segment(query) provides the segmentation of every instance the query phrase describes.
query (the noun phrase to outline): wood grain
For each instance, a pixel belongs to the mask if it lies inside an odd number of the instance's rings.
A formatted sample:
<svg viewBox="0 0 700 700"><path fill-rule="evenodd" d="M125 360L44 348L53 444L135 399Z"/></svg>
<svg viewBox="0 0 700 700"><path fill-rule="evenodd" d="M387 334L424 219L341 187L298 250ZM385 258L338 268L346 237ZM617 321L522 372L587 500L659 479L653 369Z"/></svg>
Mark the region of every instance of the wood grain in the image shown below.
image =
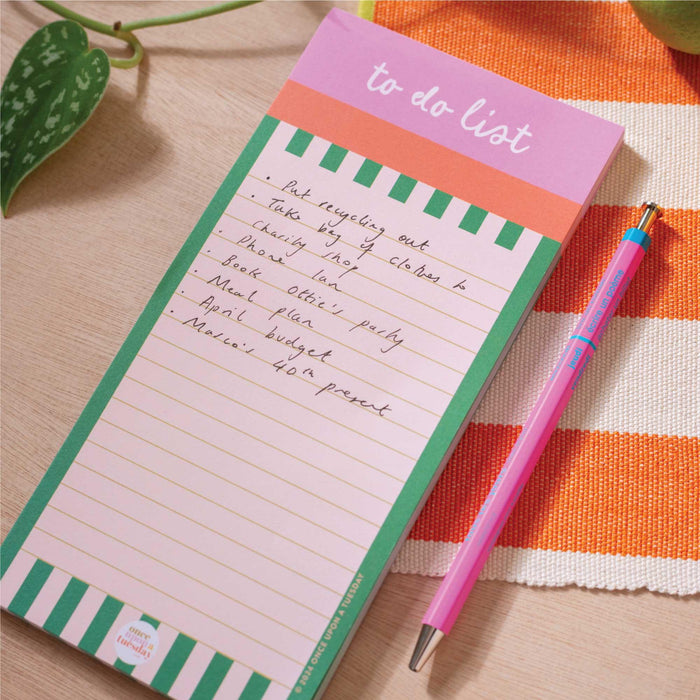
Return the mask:
<svg viewBox="0 0 700 700"><path fill-rule="evenodd" d="M321 19L334 4L354 11L355 3L271 2L201 21L140 31L148 56L139 70L113 71L104 101L75 139L32 174L18 190L2 228L2 535L6 536L152 292L276 94ZM611 593L574 589L535 589L500 582L479 582L452 634L423 673L412 674L406 666L422 615L439 581L415 576L389 575L325 694L331 700L388 698L700 698L697 650L700 646L700 598L680 599L649 593ZM2 614L2 699L155 698L157 694L12 616ZM35 30L56 17L35 4L2 2L2 73L4 77L18 48ZM106 22L169 14L198 6L192 2L75 2L78 11ZM122 54L118 43L91 35L92 42Z"/></svg>

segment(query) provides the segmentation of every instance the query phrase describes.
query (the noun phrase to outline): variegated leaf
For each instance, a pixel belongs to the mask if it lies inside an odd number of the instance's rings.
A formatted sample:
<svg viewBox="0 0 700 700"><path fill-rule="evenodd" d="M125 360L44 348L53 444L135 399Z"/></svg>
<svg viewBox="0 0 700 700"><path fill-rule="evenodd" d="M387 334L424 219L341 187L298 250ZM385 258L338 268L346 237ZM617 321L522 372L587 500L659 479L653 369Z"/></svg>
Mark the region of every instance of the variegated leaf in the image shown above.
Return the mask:
<svg viewBox="0 0 700 700"><path fill-rule="evenodd" d="M86 121L101 99L106 88L110 70L109 59L102 49L89 49L86 31L74 21L62 20L47 25L36 32L19 51L3 84L0 96L0 138L1 205L4 214L15 189L26 176L50 155L67 142Z"/></svg>

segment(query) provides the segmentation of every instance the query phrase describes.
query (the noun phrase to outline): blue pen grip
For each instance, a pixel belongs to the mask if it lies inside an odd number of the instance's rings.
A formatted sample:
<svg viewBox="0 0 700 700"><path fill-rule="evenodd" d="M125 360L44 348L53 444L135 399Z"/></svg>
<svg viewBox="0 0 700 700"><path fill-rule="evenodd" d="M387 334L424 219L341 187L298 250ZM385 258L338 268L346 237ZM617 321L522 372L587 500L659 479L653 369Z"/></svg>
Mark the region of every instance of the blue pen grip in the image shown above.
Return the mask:
<svg viewBox="0 0 700 700"><path fill-rule="evenodd" d="M647 251L651 242L650 236L643 230L634 227L627 229L622 239L623 241L631 241L641 245L645 252Z"/></svg>

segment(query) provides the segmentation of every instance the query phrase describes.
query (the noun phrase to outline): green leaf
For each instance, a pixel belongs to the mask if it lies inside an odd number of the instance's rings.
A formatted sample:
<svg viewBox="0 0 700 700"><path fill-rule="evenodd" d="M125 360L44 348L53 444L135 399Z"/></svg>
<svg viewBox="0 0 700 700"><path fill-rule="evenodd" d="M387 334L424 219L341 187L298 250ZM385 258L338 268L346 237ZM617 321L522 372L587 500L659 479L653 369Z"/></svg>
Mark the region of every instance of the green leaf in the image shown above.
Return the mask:
<svg viewBox="0 0 700 700"><path fill-rule="evenodd" d="M75 21L62 20L47 25L35 33L20 50L11 67L0 92L0 204L5 215L9 202L19 183L44 160L68 141L87 120L103 96L108 80L110 68L108 56L102 49L89 50L86 31Z"/></svg>

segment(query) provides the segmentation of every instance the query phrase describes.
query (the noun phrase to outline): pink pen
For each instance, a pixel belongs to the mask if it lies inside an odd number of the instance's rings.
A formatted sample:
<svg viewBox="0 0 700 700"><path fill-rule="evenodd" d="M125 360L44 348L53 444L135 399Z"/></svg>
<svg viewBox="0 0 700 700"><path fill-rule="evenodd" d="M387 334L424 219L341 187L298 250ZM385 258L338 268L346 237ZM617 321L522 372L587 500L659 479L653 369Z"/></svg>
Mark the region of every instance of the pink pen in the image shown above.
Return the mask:
<svg viewBox="0 0 700 700"><path fill-rule="evenodd" d="M650 243L649 231L654 221L663 214L655 203L646 203L638 226L626 231L593 296L527 420L514 446L491 489L424 617L422 629L409 665L411 670L419 671L445 635L449 633L476 579L573 393L602 335L636 271Z"/></svg>

